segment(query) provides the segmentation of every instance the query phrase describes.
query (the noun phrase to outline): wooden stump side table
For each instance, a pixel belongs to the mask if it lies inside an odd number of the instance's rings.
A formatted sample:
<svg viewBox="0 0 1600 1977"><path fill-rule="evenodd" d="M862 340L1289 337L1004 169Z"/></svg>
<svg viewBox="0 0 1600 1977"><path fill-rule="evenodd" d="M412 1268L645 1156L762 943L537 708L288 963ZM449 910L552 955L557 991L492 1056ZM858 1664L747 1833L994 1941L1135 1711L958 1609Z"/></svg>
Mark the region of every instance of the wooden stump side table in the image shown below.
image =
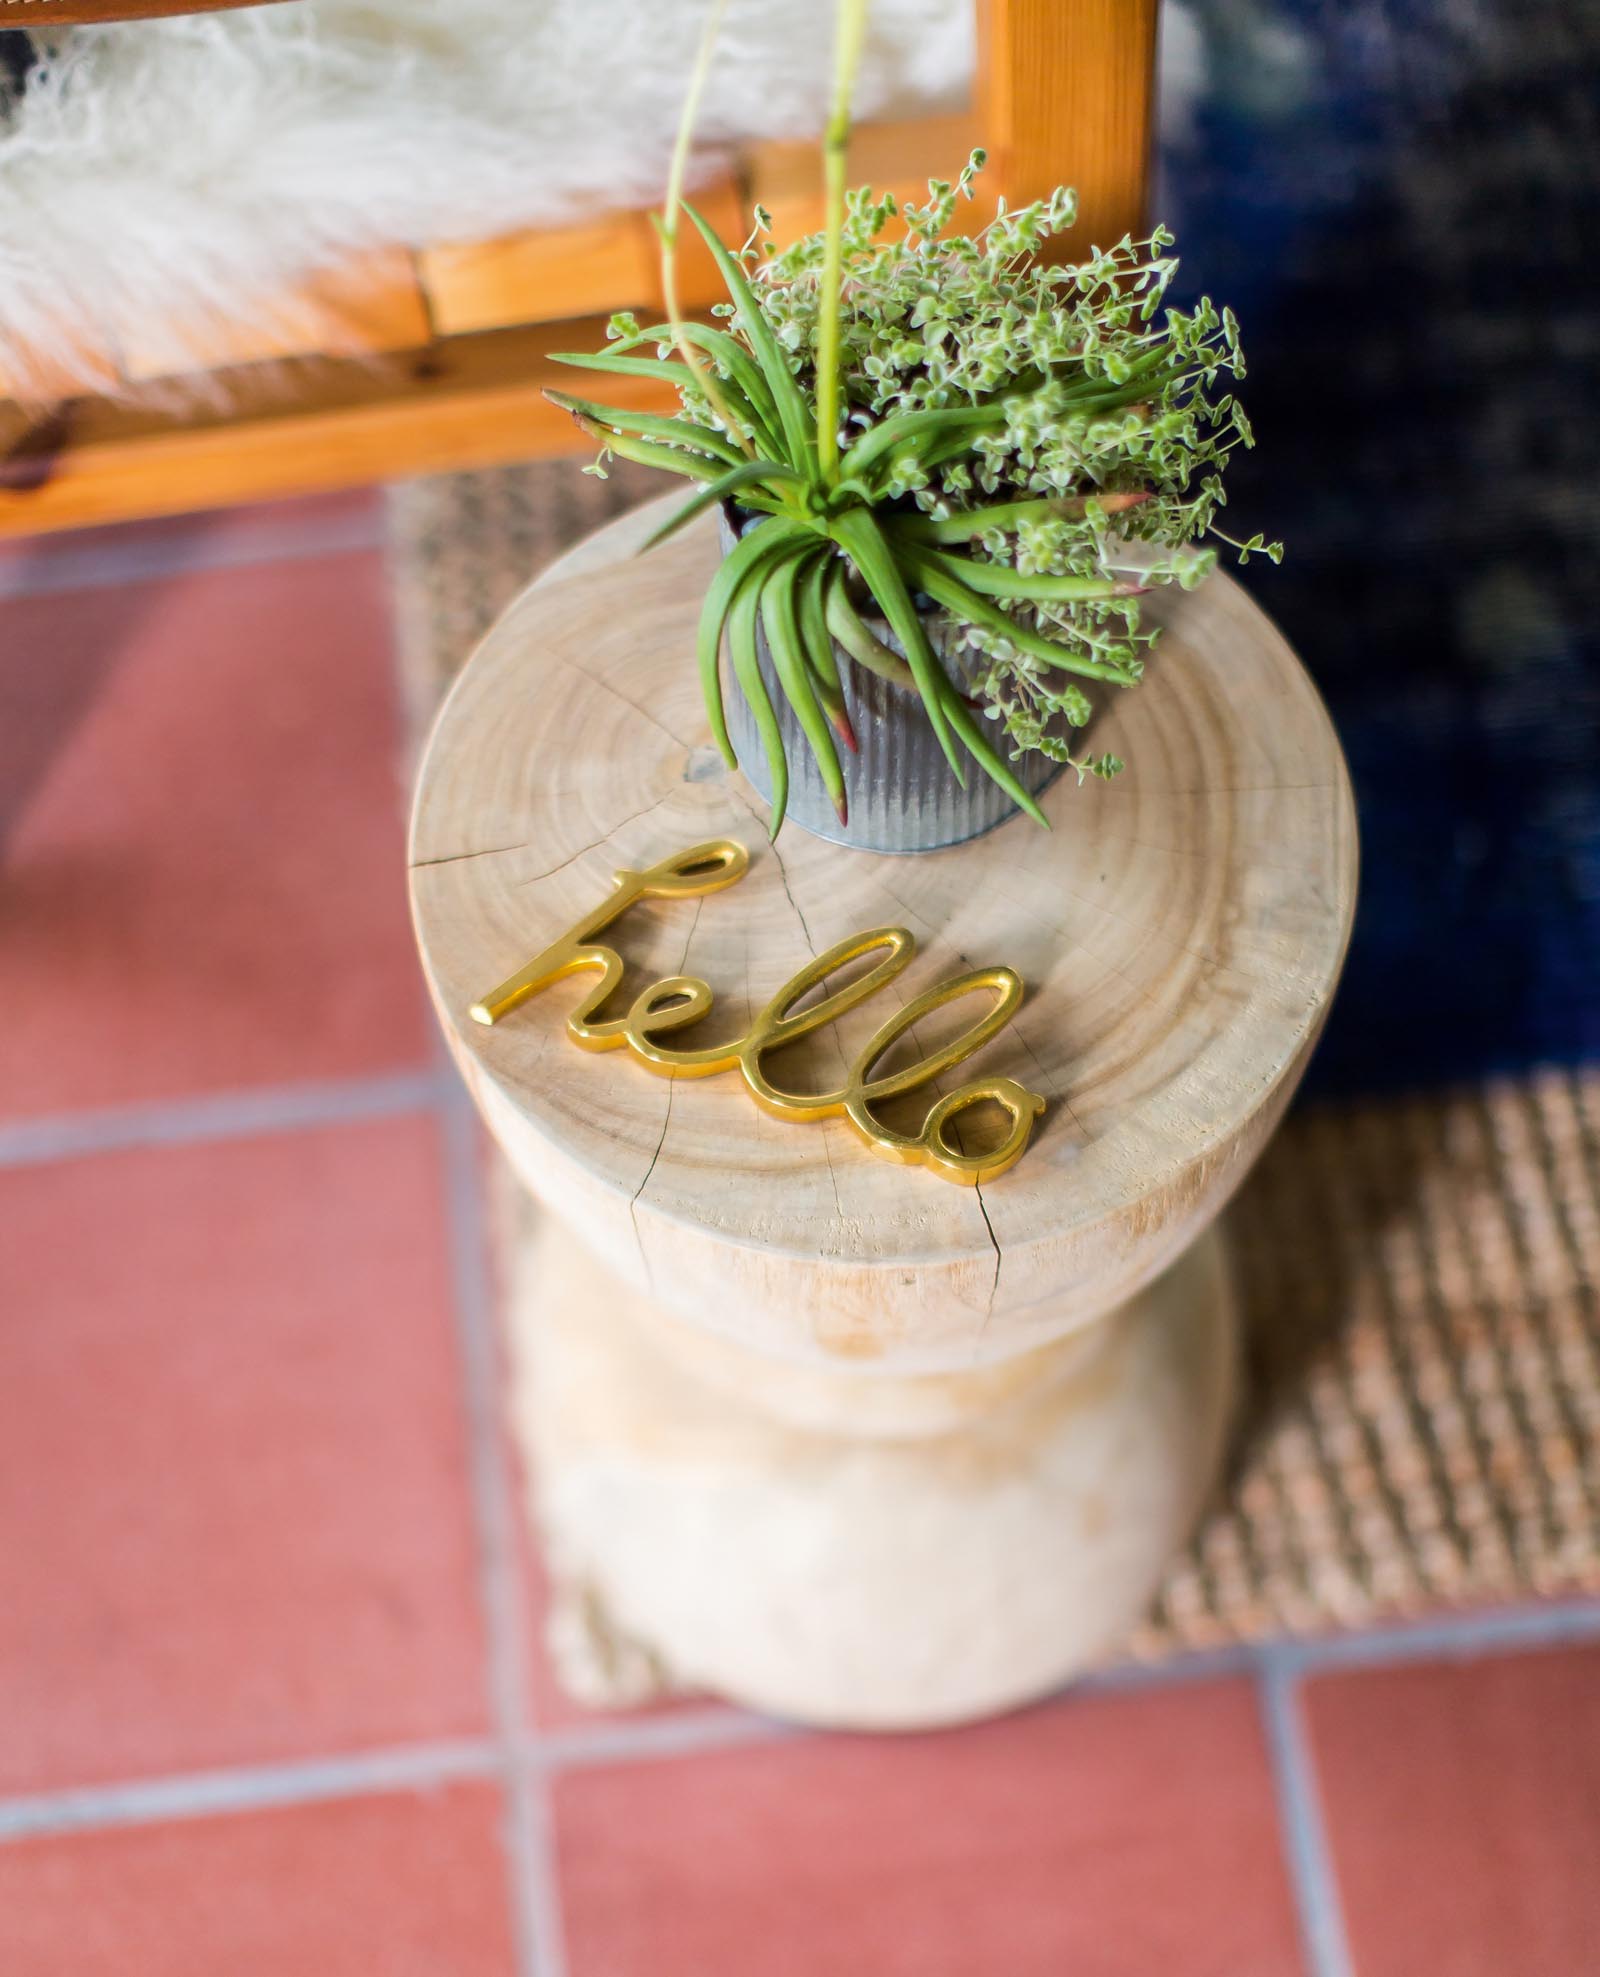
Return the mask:
<svg viewBox="0 0 1600 1977"><path fill-rule="evenodd" d="M1235 1387L1236 1321L1216 1216L1278 1122L1320 1028L1341 966L1354 904L1356 845L1352 800L1338 744L1318 697L1283 638L1227 577L1159 600L1168 625L1139 690L1109 701L1092 736L1130 764L1111 786L1059 779L1044 800L1051 833L1020 817L964 847L908 858L846 851L788 829L769 847L763 808L711 745L692 658L697 609L717 553L710 521L637 558L660 503L583 543L512 605L464 670L439 718L420 771L411 844L413 910L425 970L450 1047L493 1134L542 1208L510 1285L515 1404L553 1574L566 1600L681 1681L808 1721L885 1728L961 1720L1040 1694L1111 1649L1136 1621L1214 1483ZM564 1030L583 983L559 982L489 1029L469 1020L469 1007L603 900L615 874L719 836L750 847L747 876L703 899L636 904L605 937L629 963L618 1006L648 980L690 972L713 987L707 1040L742 1026L807 959L859 930L897 924L916 935L918 956L892 987L810 1041L819 1084L906 998L967 968L1007 962L1028 986L1013 1023L956 1075L1009 1074L1047 1100L1031 1146L1011 1172L970 1190L875 1158L842 1120L795 1125L759 1113L736 1075L672 1082L617 1054L576 1050Z"/></svg>

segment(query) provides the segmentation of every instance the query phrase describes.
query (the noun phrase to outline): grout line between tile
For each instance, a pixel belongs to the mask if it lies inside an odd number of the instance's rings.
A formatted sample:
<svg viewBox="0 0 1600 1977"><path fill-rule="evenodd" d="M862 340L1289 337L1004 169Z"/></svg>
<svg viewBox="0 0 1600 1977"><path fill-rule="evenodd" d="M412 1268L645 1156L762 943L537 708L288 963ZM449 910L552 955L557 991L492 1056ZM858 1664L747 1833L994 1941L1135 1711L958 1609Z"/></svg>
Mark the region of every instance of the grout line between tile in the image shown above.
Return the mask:
<svg viewBox="0 0 1600 1977"><path fill-rule="evenodd" d="M1212 1648L1185 1650L1164 1659L1148 1661L1121 1660L1093 1670L1064 1685L1058 1695L1112 1695L1137 1692L1149 1688L1254 1674L1261 1650L1255 1643L1235 1642Z"/></svg>
<svg viewBox="0 0 1600 1977"><path fill-rule="evenodd" d="M1264 1645L1260 1651L1303 1673L1320 1673L1355 1667L1388 1667L1411 1661L1540 1649L1600 1641L1600 1598L1579 1599L1390 1623L1317 1639L1284 1638Z"/></svg>
<svg viewBox="0 0 1600 1977"><path fill-rule="evenodd" d="M1413 1660L1464 1656L1600 1640L1600 1599L1533 1608L1450 1616L1421 1622L1399 1622L1349 1635L1239 1643L1181 1653L1163 1661L1119 1663L1085 1674L1044 1700L1118 1695L1239 1676L1260 1677L1269 1660L1287 1672L1314 1674L1350 1666L1390 1666ZM660 1717L599 1719L533 1735L525 1747L537 1767L552 1772L575 1766L694 1754L698 1751L810 1734L807 1729L715 1702L703 1709Z"/></svg>
<svg viewBox="0 0 1600 1977"><path fill-rule="evenodd" d="M529 1771L536 1853L549 1845L541 1785L550 1774L593 1765L685 1757L707 1751L785 1741L819 1733L715 1703L703 1709L664 1717L595 1722L543 1733L525 1729L497 1741L421 1744L384 1751L312 1758L288 1763L134 1780L0 1799L0 1844L38 1835L283 1806L507 1773L518 1766ZM1116 1694L1253 1673L1270 1702L1268 1738L1292 1726L1292 1748L1304 1763L1296 1684L1306 1674L1500 1651L1531 1650L1600 1640L1600 1602L1542 1610L1476 1615L1312 1643L1287 1639L1260 1646L1207 1651L1156 1664L1127 1664L1085 1677L1060 1696ZM540 1977L560 1977L559 1955L534 1963ZM548 1881L548 1852L535 1862L535 1885Z"/></svg>
<svg viewBox="0 0 1600 1977"><path fill-rule="evenodd" d="M384 548L388 536L382 508L375 505L370 515L345 517L316 524L301 520L257 523L256 532L230 541L207 541L203 526L175 521L171 535L132 542L48 547L32 559L26 550L0 563L0 600L155 581L197 573L248 567L276 561L296 561ZM42 538L45 543L55 545L58 538Z"/></svg>
<svg viewBox="0 0 1600 1977"><path fill-rule="evenodd" d="M483 1192L477 1158L476 1117L466 1091L446 1072L437 1112L444 1148L456 1314L469 1438L469 1461L478 1541L480 1592L486 1635L486 1676L493 1719L506 1765L506 1835L513 1931L520 1977L562 1977L565 1968L548 1801L542 1779L523 1758L529 1739L524 1683L527 1665L517 1575L515 1508L499 1421L498 1359Z"/></svg>
<svg viewBox="0 0 1600 1977"><path fill-rule="evenodd" d="M489 1742L480 1740L433 1744L67 1789L0 1801L0 1843L75 1831L293 1806L404 1789L428 1789L459 1780L492 1777L504 1768L504 1756Z"/></svg>
<svg viewBox="0 0 1600 1977"><path fill-rule="evenodd" d="M528 1968L534 1977L566 1977L567 1962L556 1860L556 1843L553 1806L547 1780L525 1762L519 1769L528 1809L527 1828L529 1843L526 1871L528 1877L526 1902L530 1959Z"/></svg>
<svg viewBox="0 0 1600 1977"><path fill-rule="evenodd" d="M1337 1883L1328 1844L1314 1762L1305 1732L1296 1671L1269 1649L1262 1652L1258 1680L1258 1694L1276 1792L1285 1858L1294 1897L1308 1977L1353 1977Z"/></svg>
<svg viewBox="0 0 1600 1977"><path fill-rule="evenodd" d="M615 1763L674 1758L745 1745L774 1743L815 1734L804 1726L767 1718L729 1706L713 1705L704 1709L660 1716L572 1726L562 1730L538 1733L528 1743L529 1760L537 1770L549 1772Z"/></svg>
<svg viewBox="0 0 1600 1977"><path fill-rule="evenodd" d="M363 1078L217 1093L193 1098L41 1117L0 1124L0 1170L42 1164L140 1147L176 1146L365 1121L434 1107L448 1087L449 1074L441 1069L399 1071Z"/></svg>

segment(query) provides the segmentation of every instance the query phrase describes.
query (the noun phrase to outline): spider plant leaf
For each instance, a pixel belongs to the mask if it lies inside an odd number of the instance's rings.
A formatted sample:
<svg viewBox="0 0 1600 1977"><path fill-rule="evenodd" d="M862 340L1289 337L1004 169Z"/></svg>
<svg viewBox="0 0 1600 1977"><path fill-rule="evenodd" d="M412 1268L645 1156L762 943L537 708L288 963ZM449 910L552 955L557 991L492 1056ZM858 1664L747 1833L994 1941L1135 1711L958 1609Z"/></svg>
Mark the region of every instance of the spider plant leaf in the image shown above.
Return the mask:
<svg viewBox="0 0 1600 1977"><path fill-rule="evenodd" d="M894 533L909 536L921 543L949 544L969 541L994 529L1012 533L1022 524L1054 518L1079 519L1086 513L1089 500L1095 501L1107 514L1124 511L1150 498L1148 490L1120 493L1101 493L1077 497L1048 497L993 504L938 519L919 514L897 517L893 524Z"/></svg>
<svg viewBox="0 0 1600 1977"><path fill-rule="evenodd" d="M916 681L904 658L881 642L859 616L848 596L846 575L842 565L836 565L830 570L824 604L828 629L855 661L867 670L904 689L917 691Z"/></svg>
<svg viewBox="0 0 1600 1977"><path fill-rule="evenodd" d="M826 618L825 598L831 567L835 561L829 548L815 557L805 567L797 592L797 611L802 645L813 670L824 685L837 694L841 691L840 675Z"/></svg>
<svg viewBox="0 0 1600 1977"><path fill-rule="evenodd" d="M1127 685L1132 683L1126 671L1096 660L1081 657L1020 624L961 580L911 547L906 548L906 566L918 586L953 615L1001 634L1020 650L1056 667L1081 676Z"/></svg>
<svg viewBox="0 0 1600 1977"><path fill-rule="evenodd" d="M832 518L830 532L850 556L901 643L933 729L959 783L965 785L965 774L938 693L938 682L945 677L932 650L896 557L871 512L859 507Z"/></svg>
<svg viewBox="0 0 1600 1977"><path fill-rule="evenodd" d="M826 594L836 562L831 543L802 566L796 589L797 618L804 656L811 667L817 695L832 726L852 754L859 754L859 742L846 706L833 638L826 619Z"/></svg>
<svg viewBox="0 0 1600 1977"><path fill-rule="evenodd" d="M922 440L914 453L908 456L900 453L893 454L880 472L880 484L887 488L903 464L916 466L931 477L933 470L950 461L973 453L974 440L979 434L967 429L941 439L936 436Z"/></svg>
<svg viewBox="0 0 1600 1977"><path fill-rule="evenodd" d="M828 794L842 824L848 820L842 773L831 730L819 704L801 645L795 593L796 568L791 561L778 561L763 578L760 599L762 621L779 681L815 758Z"/></svg>
<svg viewBox="0 0 1600 1977"><path fill-rule="evenodd" d="M836 512L844 507L856 502L873 505L877 498L877 490L862 479L837 480L829 491L828 502L829 512Z"/></svg>
<svg viewBox="0 0 1600 1977"><path fill-rule="evenodd" d="M818 700L835 732L852 754L859 754L859 740L850 719L841 688L831 687L812 670L812 683ZM847 816L841 813L841 822L847 822Z"/></svg>
<svg viewBox="0 0 1600 1977"><path fill-rule="evenodd" d="M1155 372L1119 386L1098 380L1065 395L1065 402L1074 415L1093 417L1130 405L1139 404L1159 397L1171 387L1180 383L1193 372L1181 366Z"/></svg>
<svg viewBox="0 0 1600 1977"><path fill-rule="evenodd" d="M595 353L554 353L550 361L610 374L660 379L683 391L700 390L700 383L690 365L676 360L616 354L611 348ZM742 423L750 429L759 446L772 447L772 439L764 417L737 382L724 377L718 381L721 392Z"/></svg>
<svg viewBox="0 0 1600 1977"><path fill-rule="evenodd" d="M621 432L667 443L687 444L704 453L732 465L743 464L745 457L734 443L721 433L681 418L641 413L584 400L546 387L543 394L548 401L580 417Z"/></svg>
<svg viewBox="0 0 1600 1977"><path fill-rule="evenodd" d="M772 483L787 481L803 486L803 479L791 469L773 462L763 460L747 463L728 472L696 493L687 503L649 536L641 546L641 553L673 534L709 507L721 502L742 489L760 488ZM769 512L779 512L774 502L767 505Z"/></svg>
<svg viewBox="0 0 1600 1977"><path fill-rule="evenodd" d="M986 774L1023 810L1046 829L1050 828L1049 822L1036 800L982 735L980 726L953 685L947 682L943 698L946 715L962 742Z"/></svg>
<svg viewBox="0 0 1600 1977"><path fill-rule="evenodd" d="M759 366L740 342L725 331L695 323L683 323L675 330L671 324L655 325L609 347L622 352L644 343L672 343L679 337L696 346L723 368L725 374L741 391L764 428L766 450L773 453L779 451L778 439L782 429L770 390Z"/></svg>
<svg viewBox="0 0 1600 1977"><path fill-rule="evenodd" d="M550 361L568 366L613 374L662 379L682 389L693 389L696 383L693 371L686 363L677 360L616 354L610 349L592 353L573 352L551 353Z"/></svg>
<svg viewBox="0 0 1600 1977"><path fill-rule="evenodd" d="M1067 575L1025 574L1007 566L952 555L919 545L918 556L962 581L984 596L1047 601L1096 601L1141 595L1149 586L1127 579L1100 579Z"/></svg>
<svg viewBox="0 0 1600 1977"><path fill-rule="evenodd" d="M762 588L761 573L747 572L735 591L728 617L728 645L735 676L754 717L766 759L772 787L769 837L775 840L786 812L788 795L788 768L778 724L760 669L755 640L756 622Z"/></svg>
<svg viewBox="0 0 1600 1977"><path fill-rule="evenodd" d="M962 407L903 413L885 419L852 444L839 461L840 479L863 476L879 462L896 456L909 459L919 458L938 439L948 436L962 440L1004 426L1006 413L1003 403L980 407Z"/></svg>
<svg viewBox="0 0 1600 1977"><path fill-rule="evenodd" d="M741 265L694 207L684 201L684 207L707 245L728 289L740 325L771 392L787 446L790 464L814 479L817 469L814 419L805 402L776 335L760 307Z"/></svg>
<svg viewBox="0 0 1600 1977"><path fill-rule="evenodd" d="M582 429L611 452L642 465L706 481L716 480L727 470L726 463L676 447L664 446L615 432L586 418L578 417L577 422Z"/></svg>
<svg viewBox="0 0 1600 1977"><path fill-rule="evenodd" d="M697 661L704 700L713 735L726 764L736 768L737 757L727 730L719 672L720 635L740 587L770 559L782 553L794 553L800 536L811 534L776 518L745 535L718 565L703 600L697 635Z"/></svg>

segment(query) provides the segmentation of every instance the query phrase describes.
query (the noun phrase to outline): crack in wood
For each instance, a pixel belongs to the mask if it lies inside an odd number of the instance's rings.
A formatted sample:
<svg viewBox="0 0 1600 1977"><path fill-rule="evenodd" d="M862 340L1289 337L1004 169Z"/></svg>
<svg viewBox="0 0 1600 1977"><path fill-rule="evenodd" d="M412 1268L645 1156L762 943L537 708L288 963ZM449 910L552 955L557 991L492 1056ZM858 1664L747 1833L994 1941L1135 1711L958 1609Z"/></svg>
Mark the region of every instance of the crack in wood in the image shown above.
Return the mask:
<svg viewBox="0 0 1600 1977"><path fill-rule="evenodd" d="M481 848L411 861L409 869L413 871L485 857L501 855L508 852L530 848L527 840L519 843Z"/></svg>
<svg viewBox="0 0 1600 1977"><path fill-rule="evenodd" d="M974 1184L974 1192L982 1218L995 1254L994 1272L984 1317L979 1329L978 1338L980 1343L993 1316L998 1290L1003 1259L1003 1252L996 1236L982 1192L981 1184Z"/></svg>
<svg viewBox="0 0 1600 1977"><path fill-rule="evenodd" d="M619 821L606 833L547 870L516 881L518 890L555 876L567 869L580 858L611 844L617 834L633 822L652 814L659 806L659 799Z"/></svg>
<svg viewBox="0 0 1600 1977"><path fill-rule="evenodd" d="M519 888L530 886L556 875L587 854L609 844L620 831L659 808L662 799L658 799L621 819L603 835L573 853L555 866L513 882ZM531 839L514 843L481 848L410 861L409 869L413 871L533 848Z"/></svg>

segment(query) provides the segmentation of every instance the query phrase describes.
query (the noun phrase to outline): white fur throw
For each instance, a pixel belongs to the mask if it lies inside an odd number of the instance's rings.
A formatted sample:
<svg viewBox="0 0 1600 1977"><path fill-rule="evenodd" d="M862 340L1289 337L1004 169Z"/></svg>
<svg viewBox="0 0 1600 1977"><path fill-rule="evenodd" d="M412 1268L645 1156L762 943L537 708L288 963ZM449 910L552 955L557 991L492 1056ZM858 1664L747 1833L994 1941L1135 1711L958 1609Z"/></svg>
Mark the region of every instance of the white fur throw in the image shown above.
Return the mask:
<svg viewBox="0 0 1600 1977"><path fill-rule="evenodd" d="M297 0L254 10L65 32L21 95L0 110L0 371L24 397L42 388L38 352L85 390L118 388L103 353L150 340L187 352L218 322L269 314L280 291L361 248L477 237L660 196L704 0ZM708 154L742 137L811 135L824 120L832 15L824 0L732 0L699 127ZM875 0L857 105L860 115L909 114L962 101L972 61L972 0Z"/></svg>

